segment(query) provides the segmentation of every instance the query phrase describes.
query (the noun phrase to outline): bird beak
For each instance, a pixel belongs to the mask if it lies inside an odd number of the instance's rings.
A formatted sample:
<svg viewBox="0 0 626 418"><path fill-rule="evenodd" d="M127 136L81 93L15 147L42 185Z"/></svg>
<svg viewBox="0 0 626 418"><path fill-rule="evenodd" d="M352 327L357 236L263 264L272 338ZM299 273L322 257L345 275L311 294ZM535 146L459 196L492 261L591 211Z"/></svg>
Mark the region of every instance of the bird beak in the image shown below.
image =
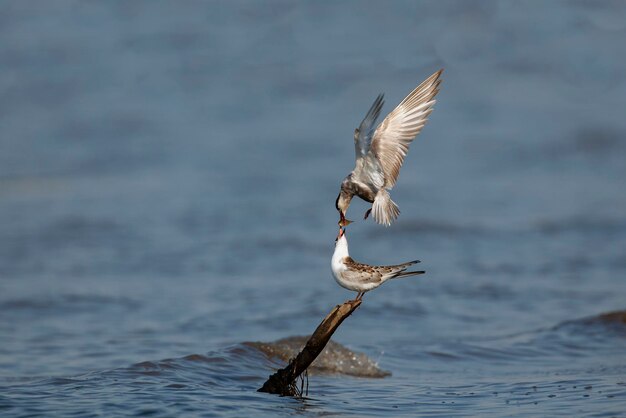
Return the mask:
<svg viewBox="0 0 626 418"><path fill-rule="evenodd" d="M353 221L346 219L342 211L340 209L340 219L338 223L339 226L341 227L345 227L352 223Z"/></svg>
<svg viewBox="0 0 626 418"><path fill-rule="evenodd" d="M345 227L354 222L353 221L349 220L345 218L338 222L338 225L341 227Z"/></svg>
<svg viewBox="0 0 626 418"><path fill-rule="evenodd" d="M343 236L345 232L343 228L341 226L339 229L338 237L337 235L336 241Z"/></svg>

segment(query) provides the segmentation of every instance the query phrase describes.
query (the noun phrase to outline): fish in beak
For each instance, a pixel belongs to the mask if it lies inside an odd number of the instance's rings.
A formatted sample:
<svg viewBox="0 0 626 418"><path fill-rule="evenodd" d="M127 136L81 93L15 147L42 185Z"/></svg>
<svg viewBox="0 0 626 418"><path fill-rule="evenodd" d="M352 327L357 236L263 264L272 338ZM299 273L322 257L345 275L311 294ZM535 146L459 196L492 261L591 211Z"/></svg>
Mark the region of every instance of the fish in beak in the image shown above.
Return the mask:
<svg viewBox="0 0 626 418"><path fill-rule="evenodd" d="M345 227L354 222L346 218L341 210L339 210L340 216L340 221L339 219L338 225L341 227Z"/></svg>

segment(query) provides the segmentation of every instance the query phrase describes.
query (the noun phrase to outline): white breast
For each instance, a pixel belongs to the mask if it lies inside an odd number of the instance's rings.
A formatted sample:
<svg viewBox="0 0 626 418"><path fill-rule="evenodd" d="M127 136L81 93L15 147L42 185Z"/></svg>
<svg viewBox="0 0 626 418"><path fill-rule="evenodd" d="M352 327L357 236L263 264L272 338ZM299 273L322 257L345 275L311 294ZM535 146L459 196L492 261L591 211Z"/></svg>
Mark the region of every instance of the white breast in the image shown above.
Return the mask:
<svg viewBox="0 0 626 418"><path fill-rule="evenodd" d="M334 277L338 284L343 287L352 290L356 290L348 286L349 284L344 277L344 274L347 270L347 268L343 261L347 257L349 256L347 241L345 235L338 239L335 248L331 261L331 269Z"/></svg>

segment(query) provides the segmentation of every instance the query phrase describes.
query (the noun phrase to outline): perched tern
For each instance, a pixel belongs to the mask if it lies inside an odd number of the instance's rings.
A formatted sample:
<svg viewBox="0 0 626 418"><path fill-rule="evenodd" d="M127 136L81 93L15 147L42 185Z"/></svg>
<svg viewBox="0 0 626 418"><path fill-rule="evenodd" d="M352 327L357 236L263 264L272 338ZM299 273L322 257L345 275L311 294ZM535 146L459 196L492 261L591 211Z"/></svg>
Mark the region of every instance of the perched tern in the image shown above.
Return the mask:
<svg viewBox="0 0 626 418"><path fill-rule="evenodd" d="M343 180L336 202L336 207L340 214L339 226L345 226L352 222L344 218L352 198L356 195L373 205L365 214L364 219L368 217L371 211L376 222L388 226L396 219L400 212L398 207L391 199L389 192L395 185L402 165L411 143L424 126L433 108L441 81L440 76L443 68L432 75L417 87L373 130L384 103L382 93L378 96L354 134L356 161L355 169Z"/></svg>
<svg viewBox="0 0 626 418"><path fill-rule="evenodd" d="M402 278L426 273L423 271L406 271L407 268L419 262L419 259L398 265L386 266L376 266L355 262L349 255L347 239L344 228L340 228L331 262L331 268L335 279L339 285L349 290L358 292L357 296L355 300L361 299L364 293L378 287L389 279Z"/></svg>

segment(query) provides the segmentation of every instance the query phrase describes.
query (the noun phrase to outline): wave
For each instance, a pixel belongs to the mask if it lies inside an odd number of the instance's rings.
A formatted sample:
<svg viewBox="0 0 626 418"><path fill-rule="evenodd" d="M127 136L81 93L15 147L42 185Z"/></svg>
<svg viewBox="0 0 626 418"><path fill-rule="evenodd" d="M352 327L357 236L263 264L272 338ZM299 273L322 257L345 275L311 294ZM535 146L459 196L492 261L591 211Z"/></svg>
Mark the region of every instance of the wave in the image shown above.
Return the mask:
<svg viewBox="0 0 626 418"><path fill-rule="evenodd" d="M364 354L355 352L336 342L330 341L320 355L311 365L309 372L313 374L339 374L360 377L382 378L391 375L390 372L380 369L376 363ZM284 363L295 357L304 346L308 340L308 336L293 336L273 342L246 342L242 344L258 349L271 359Z"/></svg>

